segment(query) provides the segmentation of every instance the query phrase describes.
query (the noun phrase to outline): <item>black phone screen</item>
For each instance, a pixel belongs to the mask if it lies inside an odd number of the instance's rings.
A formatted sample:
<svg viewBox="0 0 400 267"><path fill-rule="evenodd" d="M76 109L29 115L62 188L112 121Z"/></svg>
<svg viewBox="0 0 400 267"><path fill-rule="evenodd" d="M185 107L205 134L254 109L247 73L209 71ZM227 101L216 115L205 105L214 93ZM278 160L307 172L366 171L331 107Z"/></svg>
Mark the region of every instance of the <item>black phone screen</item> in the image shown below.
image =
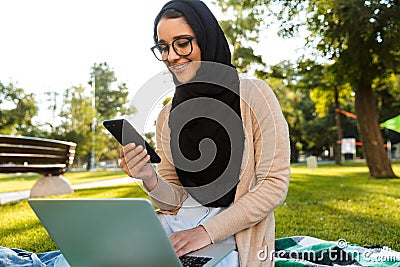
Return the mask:
<svg viewBox="0 0 400 267"><path fill-rule="evenodd" d="M141 145L146 148L147 151L150 156L150 163L161 163L161 158L157 155L155 151L145 140L129 122L125 119L114 119L112 120L106 120L102 122L104 126L118 141L123 146L130 143L134 143L137 145Z"/></svg>

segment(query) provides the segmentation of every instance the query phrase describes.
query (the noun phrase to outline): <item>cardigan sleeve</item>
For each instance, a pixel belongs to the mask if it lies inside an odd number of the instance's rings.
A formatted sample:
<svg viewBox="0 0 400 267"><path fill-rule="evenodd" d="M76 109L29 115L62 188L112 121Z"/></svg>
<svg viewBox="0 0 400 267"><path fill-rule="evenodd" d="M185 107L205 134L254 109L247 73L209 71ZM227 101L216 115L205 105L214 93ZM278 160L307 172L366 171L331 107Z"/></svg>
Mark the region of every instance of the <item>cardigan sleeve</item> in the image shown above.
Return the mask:
<svg viewBox="0 0 400 267"><path fill-rule="evenodd" d="M176 173L175 168L172 162L172 157L169 142L170 131L168 125L168 116L170 109L170 105L168 105L163 108L158 117L156 125L156 130L157 154L160 156L161 160L157 167L157 185L153 190L148 193L152 201L157 207L161 209L161 212L172 213L176 213L185 199L187 198L187 194L182 186Z"/></svg>
<svg viewBox="0 0 400 267"><path fill-rule="evenodd" d="M237 197L235 201L232 205L222 212L209 220L203 223L203 227L205 228L213 242L218 242L245 229L253 226L265 218L278 206L283 202L286 197L288 189L290 173L290 151L288 127L283 115L279 104L273 91L263 82L259 80L246 80L247 89L244 93L242 97L246 98L246 107L250 109L250 116L245 117L250 121L244 121L246 132L252 132L253 140L247 140L247 142L253 142L254 152L254 160L248 162L247 173L243 174L241 179L251 179L249 188L243 189L244 193Z"/></svg>

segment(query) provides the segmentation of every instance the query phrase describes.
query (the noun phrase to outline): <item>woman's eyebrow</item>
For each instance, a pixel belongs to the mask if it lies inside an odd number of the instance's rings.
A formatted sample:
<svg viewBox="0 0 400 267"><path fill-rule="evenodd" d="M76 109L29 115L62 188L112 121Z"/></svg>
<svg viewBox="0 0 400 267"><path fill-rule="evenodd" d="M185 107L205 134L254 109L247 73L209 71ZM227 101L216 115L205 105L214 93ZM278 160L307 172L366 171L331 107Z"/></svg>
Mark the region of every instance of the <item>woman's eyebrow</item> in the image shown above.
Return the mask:
<svg viewBox="0 0 400 267"><path fill-rule="evenodd" d="M184 34L182 35L174 36L173 39L174 40L181 38L185 38L193 36L194 35L188 34ZM165 40L161 39L157 41L159 42L157 43L161 44L165 44L166 42Z"/></svg>
<svg viewBox="0 0 400 267"><path fill-rule="evenodd" d="M180 35L173 37L174 41L176 39L182 38L186 38L192 36L191 34L182 34L184 35Z"/></svg>

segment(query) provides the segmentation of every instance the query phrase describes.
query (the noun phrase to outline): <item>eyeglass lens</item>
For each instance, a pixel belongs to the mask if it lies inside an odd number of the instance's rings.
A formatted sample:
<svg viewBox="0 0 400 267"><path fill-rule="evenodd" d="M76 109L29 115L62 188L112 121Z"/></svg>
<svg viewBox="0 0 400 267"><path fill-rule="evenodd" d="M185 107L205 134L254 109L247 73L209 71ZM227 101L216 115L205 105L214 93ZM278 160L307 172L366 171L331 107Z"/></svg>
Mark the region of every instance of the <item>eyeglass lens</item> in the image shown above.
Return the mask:
<svg viewBox="0 0 400 267"><path fill-rule="evenodd" d="M186 56L190 55L193 49L192 44L192 39L194 38L181 38L174 40L171 45L177 55L181 56ZM162 60L164 61L168 59L169 51L170 48L168 44L158 44L152 49L157 59Z"/></svg>

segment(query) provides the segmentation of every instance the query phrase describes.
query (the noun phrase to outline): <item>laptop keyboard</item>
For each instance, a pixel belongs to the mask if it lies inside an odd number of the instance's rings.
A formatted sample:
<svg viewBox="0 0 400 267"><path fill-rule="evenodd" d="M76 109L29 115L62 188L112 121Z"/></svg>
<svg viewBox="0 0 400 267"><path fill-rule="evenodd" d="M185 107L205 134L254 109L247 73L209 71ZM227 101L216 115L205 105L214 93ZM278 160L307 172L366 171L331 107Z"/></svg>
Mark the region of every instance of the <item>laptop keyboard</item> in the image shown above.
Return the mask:
<svg viewBox="0 0 400 267"><path fill-rule="evenodd" d="M186 256L182 256L179 258L181 262L184 267L200 267L204 265L213 258L208 257L194 256L190 256L184 255Z"/></svg>

